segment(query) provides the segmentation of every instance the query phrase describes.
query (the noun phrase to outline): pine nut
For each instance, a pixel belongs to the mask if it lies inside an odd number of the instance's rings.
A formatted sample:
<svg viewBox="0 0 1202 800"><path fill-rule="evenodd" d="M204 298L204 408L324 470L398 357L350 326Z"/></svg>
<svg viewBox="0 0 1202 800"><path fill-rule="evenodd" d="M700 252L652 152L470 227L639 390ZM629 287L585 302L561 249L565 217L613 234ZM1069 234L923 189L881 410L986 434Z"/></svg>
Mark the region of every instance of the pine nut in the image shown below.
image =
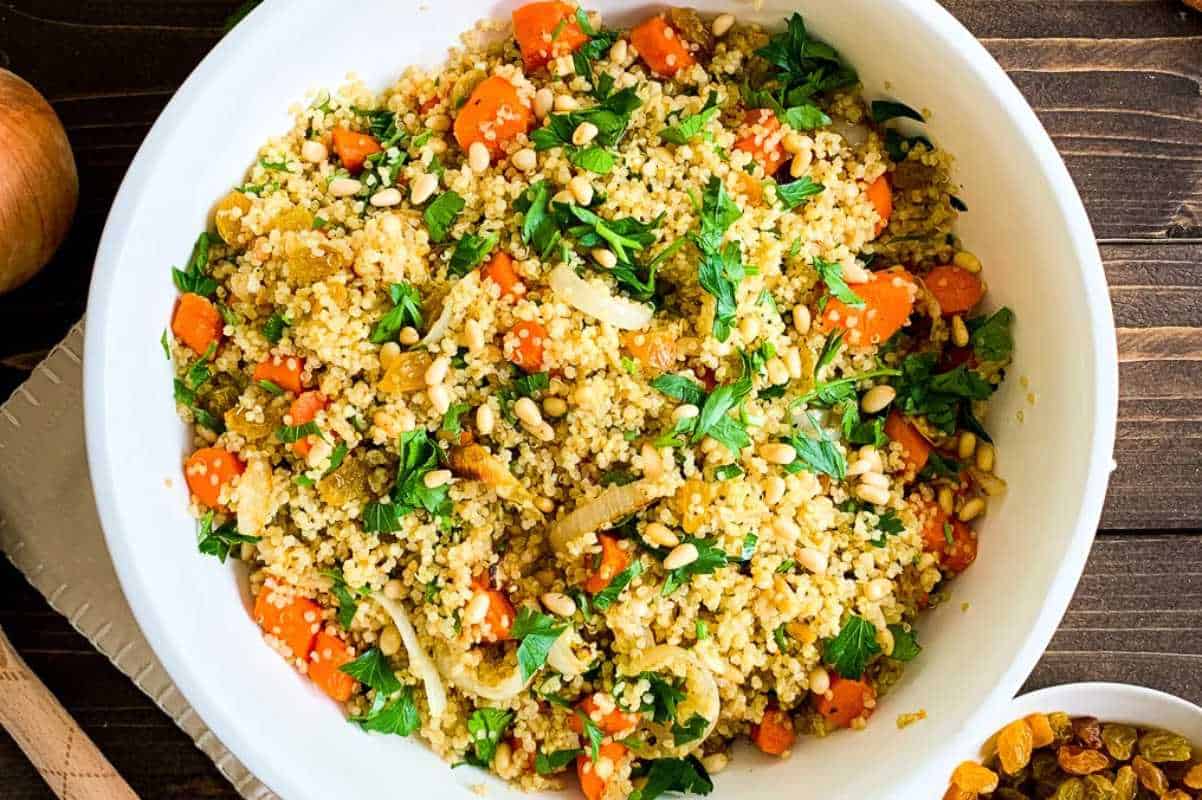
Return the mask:
<svg viewBox="0 0 1202 800"><path fill-rule="evenodd" d="M381 190L372 195L369 201L372 206L381 208L390 207L397 205L402 201L403 197L399 189L392 187Z"/></svg>
<svg viewBox="0 0 1202 800"><path fill-rule="evenodd" d="M657 522L647 523L644 529L642 536L646 541L655 546L662 547L676 547L679 543L679 538L666 526Z"/></svg>
<svg viewBox="0 0 1202 800"><path fill-rule="evenodd" d="M730 30L735 21L734 15L727 13L723 13L716 17L711 24L711 30L714 36L720 38L724 36Z"/></svg>
<svg viewBox="0 0 1202 800"><path fill-rule="evenodd" d="M555 97L551 89L545 87L538 90L534 96L533 105L533 109L535 113L539 118L543 118L547 116L553 108Z"/></svg>
<svg viewBox="0 0 1202 800"><path fill-rule="evenodd" d="M495 415L492 409L488 404L478 406L475 418L477 432L483 435L489 435L493 432L495 425Z"/></svg>
<svg viewBox="0 0 1202 800"><path fill-rule="evenodd" d="M598 134L599 130L597 126L590 122L586 121L579 124L573 132L572 137L572 143L579 147L585 146L592 142Z"/></svg>
<svg viewBox="0 0 1202 800"><path fill-rule="evenodd" d="M895 646L895 639L893 633L886 627L876 630L876 640L881 649L882 653L887 656L891 655Z"/></svg>
<svg viewBox="0 0 1202 800"><path fill-rule="evenodd" d="M430 365L424 373L424 379L427 386L434 386L443 383L447 376L450 368L450 359L446 356L439 356Z"/></svg>
<svg viewBox="0 0 1202 800"><path fill-rule="evenodd" d="M889 489L889 481L887 477L881 473L877 472L867 472L862 475L861 479L861 483L867 485L874 486L885 489Z"/></svg>
<svg viewBox="0 0 1202 800"><path fill-rule="evenodd" d="M774 506L782 500L785 494L787 486L784 478L778 475L773 475L767 479L764 494L764 502L770 506Z"/></svg>
<svg viewBox="0 0 1202 800"><path fill-rule="evenodd" d="M884 578L879 578L868 582L865 588L865 596L871 601L876 602L883 599L892 592L893 588L892 582Z"/></svg>
<svg viewBox="0 0 1202 800"><path fill-rule="evenodd" d="M587 206L593 201L594 191L588 179L581 175L573 177L569 182L568 188L576 202L582 206Z"/></svg>
<svg viewBox="0 0 1202 800"><path fill-rule="evenodd" d="M470 353L478 353L483 350L485 343L485 336L482 327L478 321L471 319L465 323L464 330L464 343Z"/></svg>
<svg viewBox="0 0 1202 800"><path fill-rule="evenodd" d="M848 284L863 284L869 281L871 276L867 269L856 260L852 260L845 264L842 273L843 277Z"/></svg>
<svg viewBox="0 0 1202 800"><path fill-rule="evenodd" d="M970 336L964 321L961 315L956 315L952 318L951 327L951 336L953 344L959 347L965 347L969 344Z"/></svg>
<svg viewBox="0 0 1202 800"><path fill-rule="evenodd" d="M796 155L791 159L789 173L792 178L797 179L805 175L812 161L812 154L808 151L802 151Z"/></svg>
<svg viewBox="0 0 1202 800"><path fill-rule="evenodd" d="M523 172L530 172L537 168L537 156L534 150L527 148L522 148L515 152L511 157L511 163L517 169Z"/></svg>
<svg viewBox="0 0 1202 800"><path fill-rule="evenodd" d="M532 427L538 427L543 423L543 419L538 407L532 399L528 397L521 397L513 404L513 410L516 417L522 422Z"/></svg>
<svg viewBox="0 0 1202 800"><path fill-rule="evenodd" d="M549 417L556 418L564 416L567 412L567 404L562 398L550 396L545 398L542 402L543 410Z"/></svg>
<svg viewBox="0 0 1202 800"><path fill-rule="evenodd" d="M976 454L976 464L979 469L985 472L992 472L994 467L995 457L995 450L992 444L986 443L981 443L977 449Z"/></svg>
<svg viewBox="0 0 1202 800"><path fill-rule="evenodd" d="M624 64L628 56L628 46L626 40L622 39L618 39L611 48L609 55L610 61L619 65Z"/></svg>
<svg viewBox="0 0 1202 800"><path fill-rule="evenodd" d="M953 513L954 509L954 495L952 491L949 487L941 487L938 492L937 497L939 507L944 513L949 515Z"/></svg>
<svg viewBox="0 0 1202 800"><path fill-rule="evenodd" d="M861 499L875 505L884 505L888 504L890 497L890 492L886 489L868 484L861 484L856 487L855 493Z"/></svg>
<svg viewBox="0 0 1202 800"><path fill-rule="evenodd" d="M450 406L450 396L449 391L445 385L440 384L427 388L427 394L433 408L439 414L445 414Z"/></svg>
<svg viewBox="0 0 1202 800"><path fill-rule="evenodd" d="M653 480L660 477L663 473L663 465L658 453L654 447L649 443L644 443L641 449L640 453L643 463L643 472L645 477Z"/></svg>
<svg viewBox="0 0 1202 800"><path fill-rule="evenodd" d="M791 347L784 351L783 356L786 367L790 378L796 380L802 378L803 374L803 363L799 349Z"/></svg>
<svg viewBox="0 0 1202 800"><path fill-rule="evenodd" d="M382 369L386 371L395 364L400 355L400 347L398 343L394 342L386 342L381 348L379 355L380 364Z"/></svg>
<svg viewBox="0 0 1202 800"><path fill-rule="evenodd" d="M569 112L579 109L579 104L571 95L561 94L554 97L554 110L560 112Z"/></svg>
<svg viewBox="0 0 1202 800"><path fill-rule="evenodd" d="M504 741L497 744L494 754L493 765L497 774L503 776L508 770L512 763L512 746L507 742Z"/></svg>
<svg viewBox="0 0 1202 800"><path fill-rule="evenodd" d="M678 421L695 417L699 415L700 411L696 405L690 404L682 404L673 411L672 416L674 421Z"/></svg>
<svg viewBox="0 0 1202 800"><path fill-rule="evenodd" d="M420 205L427 201L433 194L436 190L438 185L438 179L436 175L429 173L422 173L415 178L411 185L411 202L415 205Z"/></svg>
<svg viewBox="0 0 1202 800"><path fill-rule="evenodd" d="M759 335L760 329L760 322L756 317L748 316L741 320L738 327L741 335L745 342L749 342L755 339Z"/></svg>
<svg viewBox="0 0 1202 800"><path fill-rule="evenodd" d="M883 410L896 398L896 391L893 387L886 385L877 385L868 390L864 395L861 401L861 406L864 412L868 414L874 414Z"/></svg>
<svg viewBox="0 0 1202 800"><path fill-rule="evenodd" d="M983 498L977 497L966 502L961 509L958 515L958 519L963 522L968 522L976 518L986 511L986 502Z"/></svg>
<svg viewBox="0 0 1202 800"><path fill-rule="evenodd" d="M322 163L328 158L328 149L322 142L313 140L306 140L301 147L301 155L304 160L310 163Z"/></svg>
<svg viewBox="0 0 1202 800"><path fill-rule="evenodd" d="M806 334L810 329L812 321L811 312L805 304L798 304L793 307L792 313L794 326L799 334Z"/></svg>
<svg viewBox="0 0 1202 800"><path fill-rule="evenodd" d="M800 527L794 520L782 514L775 516L772 524L775 532L789 541L794 541L800 537L801 533Z"/></svg>
<svg viewBox="0 0 1202 800"><path fill-rule="evenodd" d="M570 617L576 612L577 608L575 603L571 598L564 594L556 592L546 592L540 598L543 605L547 610L556 615L562 617Z"/></svg>
<svg viewBox="0 0 1202 800"><path fill-rule="evenodd" d="M477 141L472 143L469 147L468 152L468 164L472 172L479 174L485 171L489 166L491 162L491 156L487 147L481 142Z"/></svg>
<svg viewBox="0 0 1202 800"><path fill-rule="evenodd" d="M815 695L825 695L830 688L830 676L825 667L819 666L811 670L808 677L808 681L810 689Z"/></svg>
<svg viewBox="0 0 1202 800"><path fill-rule="evenodd" d="M782 138L781 143L783 148L787 153L795 155L806 149L805 141L801 135L795 131L789 130Z"/></svg>
<svg viewBox="0 0 1202 800"><path fill-rule="evenodd" d="M384 586L384 593L387 598L395 600L399 599L403 596L405 591L403 583L397 579L390 579Z"/></svg>
<svg viewBox="0 0 1202 800"><path fill-rule="evenodd" d="M417 344L421 337L419 332L411 326L404 326L398 334L398 339L401 345L410 346Z"/></svg>
<svg viewBox="0 0 1202 800"><path fill-rule="evenodd" d="M665 569L672 570L678 569L694 562L700 556L696 547L693 543L684 543L674 548L664 560L663 565Z"/></svg>
<svg viewBox="0 0 1202 800"><path fill-rule="evenodd" d="M883 464L880 453L873 445L863 445L857 452L857 457L861 460L866 461L871 467L870 471L883 472Z"/></svg>
<svg viewBox="0 0 1202 800"><path fill-rule="evenodd" d="M389 624L381 631L378 642L381 653L386 656L390 656L394 655L398 652L402 643L399 632L395 625Z"/></svg>
<svg viewBox="0 0 1202 800"><path fill-rule="evenodd" d="M483 621L487 614L490 603L488 595L478 591L468 603L463 613L463 621L469 624L477 624Z"/></svg>
<svg viewBox="0 0 1202 800"><path fill-rule="evenodd" d="M800 550L797 555L797 560L799 564L814 574L824 574L828 566L829 559L826 553L815 548L809 547L805 547Z"/></svg>
<svg viewBox="0 0 1202 800"><path fill-rule="evenodd" d="M782 385L788 383L790 379L789 371L784 362L778 357L774 357L768 361L766 366L767 376L772 385Z"/></svg>
<svg viewBox="0 0 1202 800"><path fill-rule="evenodd" d="M618 261L617 256L610 250L606 248L595 248L590 253L593 259L601 266L606 269L612 269L617 265Z"/></svg>
<svg viewBox="0 0 1202 800"><path fill-rule="evenodd" d="M958 455L961 460L966 460L972 457L976 449L977 443L977 438L975 434L971 432L963 432L958 439Z"/></svg>
<svg viewBox="0 0 1202 800"><path fill-rule="evenodd" d="M796 450L790 445L782 443L768 443L760 447L760 453L763 458L771 463L782 465L787 465L792 463L796 458Z"/></svg>
<svg viewBox="0 0 1202 800"><path fill-rule="evenodd" d="M969 272L974 273L980 272L982 268L981 262L974 254L968 251L958 251L953 258L953 263L957 266Z"/></svg>
<svg viewBox="0 0 1202 800"><path fill-rule="evenodd" d="M442 469L428 471L422 480L427 489L434 489L448 484L452 478L452 473L448 470Z"/></svg>
<svg viewBox="0 0 1202 800"><path fill-rule="evenodd" d="M552 198L552 202L563 204L570 204L574 202L574 198L571 192L567 189L563 189L556 193Z"/></svg>
<svg viewBox="0 0 1202 800"><path fill-rule="evenodd" d="M356 179L345 177L338 177L331 181L328 188L330 194L336 197L349 197L357 194L362 188L362 184Z"/></svg>

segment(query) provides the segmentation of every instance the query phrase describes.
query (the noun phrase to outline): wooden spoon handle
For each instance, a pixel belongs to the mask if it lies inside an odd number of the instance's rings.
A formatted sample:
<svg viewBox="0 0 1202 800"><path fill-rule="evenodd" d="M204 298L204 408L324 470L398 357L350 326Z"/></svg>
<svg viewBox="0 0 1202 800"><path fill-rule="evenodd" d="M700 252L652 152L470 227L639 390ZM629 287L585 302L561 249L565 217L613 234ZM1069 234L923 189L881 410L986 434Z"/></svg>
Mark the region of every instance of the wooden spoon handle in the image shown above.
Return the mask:
<svg viewBox="0 0 1202 800"><path fill-rule="evenodd" d="M63 800L138 800L135 794L56 699L19 656L0 628L0 723L12 736L57 796Z"/></svg>

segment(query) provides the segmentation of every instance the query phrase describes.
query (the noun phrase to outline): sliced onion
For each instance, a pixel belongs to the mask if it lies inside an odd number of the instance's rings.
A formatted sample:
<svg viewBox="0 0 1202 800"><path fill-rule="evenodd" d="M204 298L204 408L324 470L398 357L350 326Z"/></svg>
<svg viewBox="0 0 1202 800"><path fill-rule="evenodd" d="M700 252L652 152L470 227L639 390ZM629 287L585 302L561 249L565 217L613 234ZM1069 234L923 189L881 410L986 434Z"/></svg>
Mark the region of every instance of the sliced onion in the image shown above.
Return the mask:
<svg viewBox="0 0 1202 800"><path fill-rule="evenodd" d="M596 531L628 516L648 505L654 497L648 480L642 480L623 486L613 485L596 498L584 503L554 523L550 530L550 540L557 553L565 553L572 542L585 535Z"/></svg>
<svg viewBox="0 0 1202 800"><path fill-rule="evenodd" d="M520 666L515 666L510 674L498 681L487 683L481 680L475 671L453 660L447 649L440 647L437 651L440 666L449 681L460 690L487 700L502 703L510 701L523 691L530 681L522 679Z"/></svg>
<svg viewBox="0 0 1202 800"><path fill-rule="evenodd" d="M453 472L458 476L479 480L495 491L499 497L523 508L537 511L533 496L509 470L507 465L479 444L451 448L449 456L449 464Z"/></svg>
<svg viewBox="0 0 1202 800"><path fill-rule="evenodd" d="M867 126L863 124L852 123L844 119L836 118L829 127L831 131L840 135L846 140L849 146L853 148L858 147L867 141L869 130Z"/></svg>
<svg viewBox="0 0 1202 800"><path fill-rule="evenodd" d="M235 492L235 501L239 532L252 536L260 535L275 511L272 506L273 480L271 465L266 458L254 457L249 462L246 469L240 477Z"/></svg>
<svg viewBox="0 0 1202 800"><path fill-rule="evenodd" d="M677 706L675 722L684 723L696 714L707 721L707 726L698 738L680 746L675 745L670 725L649 722L645 724L655 735L656 743L638 752L641 758L680 757L700 747L715 727L721 712L721 703L717 684L711 672L698 659L695 654L678 646L660 645L645 652L631 664L629 674L633 676L644 672L665 673L684 678L685 697Z"/></svg>
<svg viewBox="0 0 1202 800"><path fill-rule="evenodd" d="M415 630L404 608L400 603L390 599L380 592L372 593L372 598L389 614L398 630L409 659L410 670L423 682L431 716L435 718L441 717L447 706L446 692L437 668L419 641Z"/></svg>
<svg viewBox="0 0 1202 800"><path fill-rule="evenodd" d="M426 346L440 342L446 335L449 329L452 313L452 304L449 297L443 303L441 312L438 317L430 327L426 335L422 338L420 343Z"/></svg>
<svg viewBox="0 0 1202 800"><path fill-rule="evenodd" d="M638 330L646 328L651 321L653 312L650 306L613 295L604 285L583 280L567 263L561 263L549 274L549 283L554 292L565 302L582 312L623 330Z"/></svg>
<svg viewBox="0 0 1202 800"><path fill-rule="evenodd" d="M578 658L572 647L581 640L575 628L569 628L559 636L548 652L547 664L569 680L588 671L590 664Z"/></svg>

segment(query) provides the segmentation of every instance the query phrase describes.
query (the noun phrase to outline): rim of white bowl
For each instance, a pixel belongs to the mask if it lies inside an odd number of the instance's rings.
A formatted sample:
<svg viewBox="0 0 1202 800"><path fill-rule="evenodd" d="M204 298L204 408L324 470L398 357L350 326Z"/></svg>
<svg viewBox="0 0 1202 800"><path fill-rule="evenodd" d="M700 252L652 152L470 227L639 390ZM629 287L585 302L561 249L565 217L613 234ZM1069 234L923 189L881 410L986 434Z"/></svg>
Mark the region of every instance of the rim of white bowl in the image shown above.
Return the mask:
<svg viewBox="0 0 1202 800"><path fill-rule="evenodd" d="M1093 699L1108 696L1132 700L1142 708L1154 709L1162 707L1173 707L1202 719L1202 707L1176 695L1160 690L1134 684L1114 682L1077 682L1046 687L1017 696L1010 705L1011 713L1030 713L1030 709L1040 708L1048 711L1059 710L1065 702L1072 702L1078 697L1085 697L1096 706L1104 702ZM1152 726L1156 724L1152 719L1132 719L1111 720ZM999 724L999 728L1011 718ZM1068 711L1072 715L1078 712Z"/></svg>
<svg viewBox="0 0 1202 800"><path fill-rule="evenodd" d="M1117 346L1109 294L1093 230L1071 176L1045 129L1013 82L980 42L935 0L894 0L904 11L918 17L990 87L991 99L1002 107L1025 134L1038 165L1052 187L1082 271L1095 355L1094 415L1090 461L1079 514L1067 553L1052 583L1042 610L1003 678L966 723L965 733L981 739L1001 706L1011 701L1048 645L1079 581L1100 518L1112 463L1118 400ZM180 691L210 729L261 781L283 796L303 796L303 787L277 762L267 741L244 735L234 717L223 712L202 687L200 669L169 633L171 620L160 613L136 568L132 545L123 535L115 499L117 487L104 420L109 386L100 357L84 358L85 439L93 490L107 545L123 590L141 630ZM251 45L258 31L286 21L287 3L265 3L250 13L211 50L178 90L155 123L126 174L109 215L97 253L87 308L85 354L103 352L117 258L140 195L156 162L162 158L186 108L221 70L227 52ZM903 793L921 786L944 759L934 758L928 768L896 788Z"/></svg>

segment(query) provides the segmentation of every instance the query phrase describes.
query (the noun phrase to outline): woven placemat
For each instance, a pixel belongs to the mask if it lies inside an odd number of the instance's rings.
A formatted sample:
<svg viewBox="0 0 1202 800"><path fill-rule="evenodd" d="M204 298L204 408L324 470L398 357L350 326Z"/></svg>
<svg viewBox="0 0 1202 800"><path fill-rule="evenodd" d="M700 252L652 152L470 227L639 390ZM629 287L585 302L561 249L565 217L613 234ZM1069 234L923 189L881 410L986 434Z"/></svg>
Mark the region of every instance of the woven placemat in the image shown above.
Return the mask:
<svg viewBox="0 0 1202 800"><path fill-rule="evenodd" d="M83 322L79 322L0 408L0 548L47 601L177 724L247 800L273 800L277 796L255 778L213 734L180 694L145 640L123 596L106 547L96 511L85 458L82 393Z"/></svg>

